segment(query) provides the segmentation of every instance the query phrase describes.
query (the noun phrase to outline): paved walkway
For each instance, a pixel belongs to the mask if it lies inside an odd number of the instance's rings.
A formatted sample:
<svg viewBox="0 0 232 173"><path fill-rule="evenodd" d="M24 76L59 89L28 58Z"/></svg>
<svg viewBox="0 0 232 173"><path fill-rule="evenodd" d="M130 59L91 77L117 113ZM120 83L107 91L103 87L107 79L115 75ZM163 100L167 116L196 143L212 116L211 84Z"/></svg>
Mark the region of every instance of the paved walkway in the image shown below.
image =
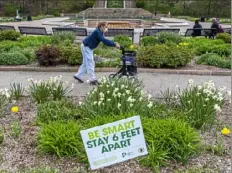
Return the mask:
<svg viewBox="0 0 232 173"><path fill-rule="evenodd" d="M193 79L194 83L199 84L206 81L212 80L218 88L224 86L228 89L226 90L231 90L231 76L210 76L188 75L165 74L156 73L139 73L138 78L142 80L145 86L145 90L149 92L152 96L157 97L161 97L160 90L164 91L168 88L173 89L177 84L181 89L186 88L189 79ZM11 83L21 83L25 86L28 86L28 79L31 78L38 80L48 79L52 76L57 76L62 75L62 80L67 81L71 84L74 83L74 89L71 95L78 96L83 96L93 87L86 83L80 84L73 79L74 73L70 72L15 72L0 72L0 88L9 88ZM111 73L97 73L97 77L107 76Z"/></svg>

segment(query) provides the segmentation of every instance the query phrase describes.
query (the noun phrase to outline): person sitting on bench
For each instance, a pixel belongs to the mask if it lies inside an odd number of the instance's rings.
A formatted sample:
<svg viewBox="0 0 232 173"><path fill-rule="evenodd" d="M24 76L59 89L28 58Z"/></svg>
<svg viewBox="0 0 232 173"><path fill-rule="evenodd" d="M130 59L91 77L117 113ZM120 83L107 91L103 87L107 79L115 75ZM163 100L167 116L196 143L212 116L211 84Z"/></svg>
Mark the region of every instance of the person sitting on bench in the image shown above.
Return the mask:
<svg viewBox="0 0 232 173"><path fill-rule="evenodd" d="M192 34L193 38L195 36L201 36L201 32L202 26L199 22L199 20L196 20L195 22L195 26L194 24L193 29L194 29Z"/></svg>

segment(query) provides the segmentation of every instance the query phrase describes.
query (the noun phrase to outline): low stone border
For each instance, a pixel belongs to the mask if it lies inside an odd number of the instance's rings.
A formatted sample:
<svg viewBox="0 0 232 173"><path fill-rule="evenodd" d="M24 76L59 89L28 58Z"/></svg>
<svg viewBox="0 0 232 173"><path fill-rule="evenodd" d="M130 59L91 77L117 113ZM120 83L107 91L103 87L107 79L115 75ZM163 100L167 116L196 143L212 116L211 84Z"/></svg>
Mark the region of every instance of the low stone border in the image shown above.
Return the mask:
<svg viewBox="0 0 232 173"><path fill-rule="evenodd" d="M138 68L138 72L147 73L158 73L173 74L177 74L196 75L207 75L226 76L231 76L232 74L232 72L230 71L220 71L202 70L187 70L169 69L161 69L143 68ZM24 71L43 72L77 72L78 68L76 67L34 67L20 66L10 67L6 66L2 66L1 68L0 66L0 71ZM98 72L117 72L118 70L118 68L109 68L106 67L102 68L96 68L95 71Z"/></svg>

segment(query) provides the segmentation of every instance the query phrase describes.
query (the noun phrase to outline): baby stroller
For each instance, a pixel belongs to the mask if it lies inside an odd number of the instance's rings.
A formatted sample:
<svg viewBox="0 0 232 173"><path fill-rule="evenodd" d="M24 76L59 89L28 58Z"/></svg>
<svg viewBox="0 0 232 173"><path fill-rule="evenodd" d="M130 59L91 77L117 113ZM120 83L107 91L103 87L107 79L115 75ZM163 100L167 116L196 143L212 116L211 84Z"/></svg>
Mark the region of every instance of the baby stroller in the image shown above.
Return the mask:
<svg viewBox="0 0 232 173"><path fill-rule="evenodd" d="M114 77L119 76L117 77L126 76L133 76L137 75L137 69L136 56L136 52L134 51L125 51L124 47L122 46L121 45L120 50L122 50L121 64L122 66L120 70L115 74L111 74L110 77Z"/></svg>

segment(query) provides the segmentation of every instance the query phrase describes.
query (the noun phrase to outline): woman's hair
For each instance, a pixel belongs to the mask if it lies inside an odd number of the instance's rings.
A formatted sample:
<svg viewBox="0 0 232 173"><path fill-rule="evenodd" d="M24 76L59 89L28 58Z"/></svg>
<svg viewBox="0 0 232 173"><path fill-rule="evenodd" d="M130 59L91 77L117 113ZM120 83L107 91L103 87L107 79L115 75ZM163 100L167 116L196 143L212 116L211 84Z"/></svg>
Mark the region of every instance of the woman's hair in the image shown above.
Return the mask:
<svg viewBox="0 0 232 173"><path fill-rule="evenodd" d="M100 28L103 26L107 25L107 22L106 21L102 21L98 23L97 27Z"/></svg>
<svg viewBox="0 0 232 173"><path fill-rule="evenodd" d="M199 24L199 20L195 20L195 24Z"/></svg>

